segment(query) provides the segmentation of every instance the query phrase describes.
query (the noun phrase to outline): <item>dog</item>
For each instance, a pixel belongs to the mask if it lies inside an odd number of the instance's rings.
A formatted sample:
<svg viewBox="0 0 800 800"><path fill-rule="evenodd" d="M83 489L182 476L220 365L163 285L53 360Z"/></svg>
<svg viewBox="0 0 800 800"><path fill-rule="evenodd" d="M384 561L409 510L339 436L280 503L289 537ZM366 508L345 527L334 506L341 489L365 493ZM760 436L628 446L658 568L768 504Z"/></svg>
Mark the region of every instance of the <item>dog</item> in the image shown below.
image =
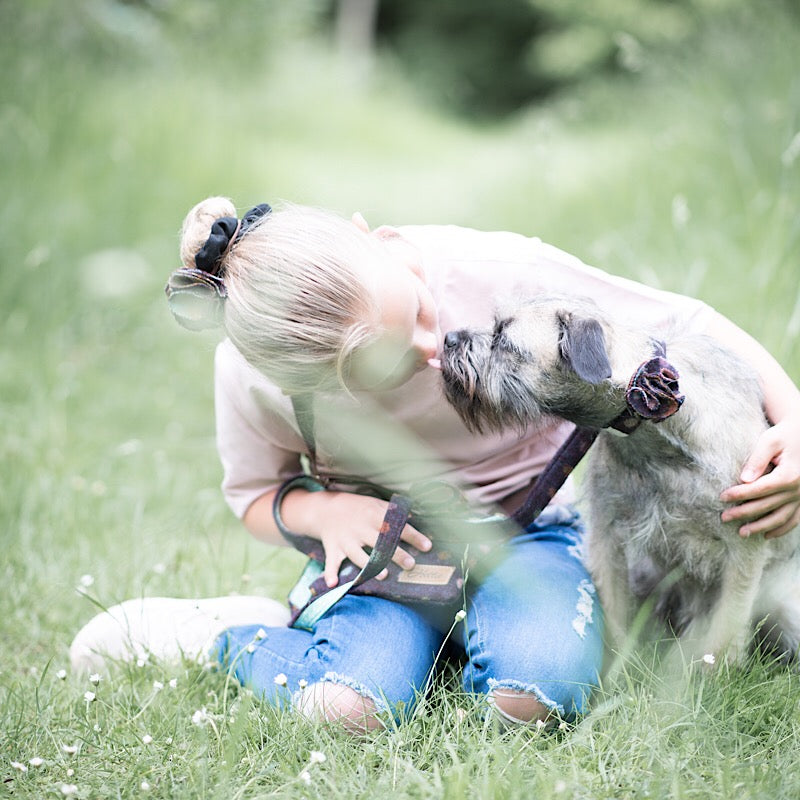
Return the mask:
<svg viewBox="0 0 800 800"><path fill-rule="evenodd" d="M693 659L742 663L755 643L766 644L782 657L796 661L800 639L800 560L797 556L800 527L779 538L740 537L737 522L722 523L720 492L739 482L739 472L767 424L757 375L741 358L709 336L673 332L663 342L651 333L611 318L588 298L547 295L521 303L509 314L498 314L491 329L450 331L445 336L441 363L445 395L471 430L525 428L554 417L601 431L591 449L582 487L587 497L589 523L584 556L602 602L612 647L621 647L640 608L648 599L657 618L671 627Z"/></svg>

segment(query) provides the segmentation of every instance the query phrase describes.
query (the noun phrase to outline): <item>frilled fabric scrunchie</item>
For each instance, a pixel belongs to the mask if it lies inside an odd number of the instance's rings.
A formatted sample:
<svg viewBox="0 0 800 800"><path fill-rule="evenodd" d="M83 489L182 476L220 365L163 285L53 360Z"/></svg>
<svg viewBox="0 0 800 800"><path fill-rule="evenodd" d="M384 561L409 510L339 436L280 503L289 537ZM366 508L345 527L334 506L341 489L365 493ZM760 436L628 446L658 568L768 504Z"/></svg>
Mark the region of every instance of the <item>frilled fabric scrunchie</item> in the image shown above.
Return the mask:
<svg viewBox="0 0 800 800"><path fill-rule="evenodd" d="M234 217L223 217L216 220L211 227L210 235L195 256L195 268L181 267L172 273L165 287L169 307L175 318L184 328L197 331L217 326L222 322L224 301L228 295L224 280L224 258L233 245L239 241L256 222L271 211L271 207L265 203L252 208L239 221Z"/></svg>

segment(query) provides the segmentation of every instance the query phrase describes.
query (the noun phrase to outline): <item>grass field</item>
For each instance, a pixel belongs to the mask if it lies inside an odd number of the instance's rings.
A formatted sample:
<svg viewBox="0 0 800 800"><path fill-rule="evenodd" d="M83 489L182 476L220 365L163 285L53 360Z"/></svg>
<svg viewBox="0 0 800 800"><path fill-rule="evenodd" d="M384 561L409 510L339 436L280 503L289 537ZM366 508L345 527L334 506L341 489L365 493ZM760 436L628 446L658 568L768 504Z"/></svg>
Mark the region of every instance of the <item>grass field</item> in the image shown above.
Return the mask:
<svg viewBox="0 0 800 800"><path fill-rule="evenodd" d="M800 381L800 25L777 7L719 22L681 53L646 54L642 73L589 86L490 126L449 118L419 101L395 73L379 65L371 83L357 82L322 48L302 39L248 63L244 54L215 49L205 61L185 42L125 23L126 36L110 36L113 21L71 15L58 3L37 2L18 15L10 3L0 7L0 180L3 184L0 314L0 535L2 543L0 613L0 797L60 797L65 787L79 797L298 797L795 798L800 794L800 683L795 675L756 660L750 669L665 679L654 653L640 652L604 684L592 713L571 730L501 732L484 723L468 699L437 685L411 724L355 742L334 728L313 727L264 707L219 675L189 664L122 667L95 687L83 675L62 677L71 635L101 606L139 595L285 594L303 561L300 555L251 542L222 501L214 442L211 375L214 335L191 335L174 325L163 300L162 285L177 260L177 231L186 209L207 194L230 194L239 207L282 198L363 213L371 223L449 222L535 234L611 272L701 297L757 336Z"/></svg>

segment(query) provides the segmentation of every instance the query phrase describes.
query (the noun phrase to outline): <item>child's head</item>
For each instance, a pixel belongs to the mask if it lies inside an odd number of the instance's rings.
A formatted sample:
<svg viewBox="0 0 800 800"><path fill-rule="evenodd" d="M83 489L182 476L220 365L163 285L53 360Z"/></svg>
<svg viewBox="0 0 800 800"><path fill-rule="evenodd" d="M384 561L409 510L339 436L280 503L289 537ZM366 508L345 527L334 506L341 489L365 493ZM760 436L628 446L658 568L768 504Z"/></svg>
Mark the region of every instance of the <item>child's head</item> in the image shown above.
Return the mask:
<svg viewBox="0 0 800 800"><path fill-rule="evenodd" d="M287 204L261 217L238 238L234 235L219 264L219 273L224 282L224 325L231 340L248 361L289 393L330 389L346 384L353 350L375 339L375 312L365 277L370 275L384 256L380 242L346 219L322 210ZM201 202L190 211L183 224L180 251L184 268L195 269L195 257L207 241L213 224L222 217L236 218L236 209L228 198L212 197Z"/></svg>

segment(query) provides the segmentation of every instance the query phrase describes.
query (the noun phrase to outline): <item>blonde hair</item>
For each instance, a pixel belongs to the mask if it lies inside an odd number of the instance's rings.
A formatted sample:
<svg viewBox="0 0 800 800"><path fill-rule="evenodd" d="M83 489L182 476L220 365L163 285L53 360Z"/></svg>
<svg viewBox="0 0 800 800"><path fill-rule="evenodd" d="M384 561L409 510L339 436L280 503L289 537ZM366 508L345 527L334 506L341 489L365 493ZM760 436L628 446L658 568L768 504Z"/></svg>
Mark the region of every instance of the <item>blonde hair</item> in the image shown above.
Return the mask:
<svg viewBox="0 0 800 800"><path fill-rule="evenodd" d="M287 203L263 217L224 253L221 269L228 295L224 303L224 324L229 337L248 362L290 394L346 387L352 351L373 340L376 332L370 321L374 315L364 277L381 257L378 243L349 221L329 211ZM194 206L182 225L180 252L184 266L194 268L194 257L208 238L212 223L222 216L238 216L231 200L213 196Z"/></svg>

